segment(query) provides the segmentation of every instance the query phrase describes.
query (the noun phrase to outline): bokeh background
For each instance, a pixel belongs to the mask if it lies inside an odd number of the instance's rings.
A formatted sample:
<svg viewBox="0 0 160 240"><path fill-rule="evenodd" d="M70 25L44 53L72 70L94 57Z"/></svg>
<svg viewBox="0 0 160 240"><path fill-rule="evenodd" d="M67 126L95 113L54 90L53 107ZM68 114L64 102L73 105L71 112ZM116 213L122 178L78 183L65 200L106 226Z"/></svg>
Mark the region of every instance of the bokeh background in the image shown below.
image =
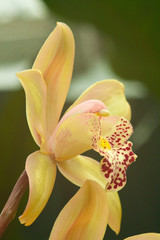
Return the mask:
<svg viewBox="0 0 160 240"><path fill-rule="evenodd" d="M30 68L43 42L56 25L56 21L62 21L68 24L74 33L76 46L76 53L73 77L65 108L69 106L88 86L97 81L112 78L122 81L125 85L127 98L132 108L132 123L134 127L134 134L132 138L134 149L138 156L137 160L127 171L128 180L127 185L119 192L122 204L123 214L120 234L116 236L108 227L104 239L111 240L120 240L132 235L147 232L160 232L160 148L159 144L160 130L160 13L160 0L133 0L129 1L109 0L76 1L72 0L5 0L0 3L0 210L3 207L16 181L24 168L26 157L38 148L33 141L28 128L25 115L25 102L24 93L15 75L17 71ZM19 223L17 217L23 212L27 199L28 191L24 196L15 219L9 226L2 239L9 240L44 240L48 238L54 222L60 211L70 198L77 192L78 188L65 179L62 175L58 174L52 195L44 210L37 220L29 227L25 227ZM87 152L89 156L95 157L99 160L99 156L94 156L93 152Z"/></svg>

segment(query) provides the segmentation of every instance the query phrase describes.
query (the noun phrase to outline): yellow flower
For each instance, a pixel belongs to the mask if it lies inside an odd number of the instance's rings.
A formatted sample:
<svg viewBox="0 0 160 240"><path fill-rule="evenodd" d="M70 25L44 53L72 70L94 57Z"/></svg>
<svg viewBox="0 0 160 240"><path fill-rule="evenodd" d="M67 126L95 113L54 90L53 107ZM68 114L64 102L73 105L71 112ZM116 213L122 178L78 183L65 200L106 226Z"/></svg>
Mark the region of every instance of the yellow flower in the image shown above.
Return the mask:
<svg viewBox="0 0 160 240"><path fill-rule="evenodd" d="M102 198L104 199L103 195L107 196L106 206L109 210L108 223L113 230L117 233L119 232L121 219L121 205L117 192L104 191L106 187L112 186L118 181L117 176L117 172L120 167L114 164L115 170L110 178L105 179L99 170L99 163L93 159L80 155L78 155L92 148L101 153L101 148L103 149L107 146L107 151L112 151L111 158L106 151L102 154L109 162L114 159L117 153L112 146L110 139L114 133L116 127L121 121L121 116L130 120L130 107L124 95L124 88L122 84L115 80L104 80L93 85L82 94L66 112L60 121L59 120L69 87L73 69L74 55L74 39L71 31L69 27L62 23L58 23L56 28L50 35L42 47L31 69L16 74L21 82L26 94L26 107L28 124L33 137L40 149L28 156L25 167L29 180L29 199L25 210L20 218L20 222L28 226L37 218L45 206L52 191L54 185L56 174L56 167L57 165L62 174L74 183L80 186L88 179L94 180L101 185L96 188L103 188ZM120 153L122 159L121 163L125 160ZM104 214L102 208L100 214ZM124 142L128 139L124 137ZM82 194L84 198L85 203L85 195Z"/></svg>

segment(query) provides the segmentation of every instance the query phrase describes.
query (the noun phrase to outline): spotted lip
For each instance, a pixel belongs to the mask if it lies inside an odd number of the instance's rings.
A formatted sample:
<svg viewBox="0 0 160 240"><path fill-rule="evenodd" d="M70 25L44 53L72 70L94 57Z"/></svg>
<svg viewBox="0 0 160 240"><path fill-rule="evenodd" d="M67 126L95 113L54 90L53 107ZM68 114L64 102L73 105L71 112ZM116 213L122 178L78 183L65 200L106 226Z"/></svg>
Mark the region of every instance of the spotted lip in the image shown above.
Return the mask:
<svg viewBox="0 0 160 240"><path fill-rule="evenodd" d="M112 133L108 136L104 137L100 136L96 138L94 138L94 142L93 144L94 150L98 151L104 158L101 161L101 171L104 177L106 178L107 182L106 186L106 190L113 191L117 191L124 187L126 183L126 171L128 167L131 163L135 161L137 156L133 153L132 148L132 143L129 141L127 141L133 132L133 128L130 122L123 118L120 118L120 119L114 127L113 125Z"/></svg>

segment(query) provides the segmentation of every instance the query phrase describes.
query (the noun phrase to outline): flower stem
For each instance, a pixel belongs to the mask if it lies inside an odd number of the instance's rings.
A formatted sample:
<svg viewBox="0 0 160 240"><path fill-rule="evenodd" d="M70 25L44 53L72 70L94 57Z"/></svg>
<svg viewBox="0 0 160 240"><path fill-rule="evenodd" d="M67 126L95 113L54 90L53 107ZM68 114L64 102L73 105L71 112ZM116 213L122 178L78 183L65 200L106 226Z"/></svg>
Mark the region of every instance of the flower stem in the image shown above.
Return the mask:
<svg viewBox="0 0 160 240"><path fill-rule="evenodd" d="M11 193L9 198L4 207L0 215L0 238L1 238L5 230L9 224L14 218L16 214L17 209L20 201L24 193L27 188L28 184L28 178L25 170L24 170L17 181Z"/></svg>

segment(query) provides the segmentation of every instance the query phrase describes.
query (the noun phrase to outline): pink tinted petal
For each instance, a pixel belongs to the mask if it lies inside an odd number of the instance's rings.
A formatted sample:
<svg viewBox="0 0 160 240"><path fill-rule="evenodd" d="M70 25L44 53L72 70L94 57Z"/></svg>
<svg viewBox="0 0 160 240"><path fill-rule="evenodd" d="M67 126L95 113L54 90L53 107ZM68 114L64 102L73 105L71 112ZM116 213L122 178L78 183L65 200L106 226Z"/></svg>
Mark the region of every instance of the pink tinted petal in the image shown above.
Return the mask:
<svg viewBox="0 0 160 240"><path fill-rule="evenodd" d="M102 101L91 99L93 100L90 100L83 102L78 105L77 105L69 110L62 118L59 123L60 124L65 120L70 117L78 114L89 113L98 113L100 110L105 109L107 110L106 107L103 102L100 102Z"/></svg>
<svg viewBox="0 0 160 240"><path fill-rule="evenodd" d="M114 148L111 150L103 151L103 154L102 152L100 153L106 157L101 160L101 171L104 176L109 183L106 187L107 190L118 191L122 188L123 188L126 183L126 171L128 167L131 163L135 161L137 156L132 152L132 144L131 142L127 142L123 145L119 147L121 148Z"/></svg>
<svg viewBox="0 0 160 240"><path fill-rule="evenodd" d="M33 69L38 69L41 71L47 86L47 132L49 137L51 135L59 119L61 112L63 106L67 95L71 79L73 69L74 55L75 48L73 35L70 29L66 24L62 23L57 23L57 27L55 29L50 35L42 47L37 57L33 66Z"/></svg>
<svg viewBox="0 0 160 240"><path fill-rule="evenodd" d="M126 142L129 139L133 132L133 128L130 122L127 120L121 117L117 123L116 121L116 126L115 124L113 128L112 127L112 132L111 136L110 134L106 136L106 138L110 144L112 148L118 147L122 144Z"/></svg>
<svg viewBox="0 0 160 240"><path fill-rule="evenodd" d="M103 102L106 106L109 111L111 116L116 116L114 115L122 116L129 120L130 120L131 116L131 111L130 106L127 101L125 97L124 86L122 83L116 80L105 80L96 83L92 85L84 92L81 95L74 103L70 108L72 108L80 103L90 99L97 99Z"/></svg>
<svg viewBox="0 0 160 240"><path fill-rule="evenodd" d="M130 237L129 237L123 240L160 240L160 234L158 233L143 233L145 234L140 234Z"/></svg>
<svg viewBox="0 0 160 240"><path fill-rule="evenodd" d="M52 158L49 156L40 152L41 151L37 151L28 156L26 163L26 167L25 167L29 180L29 199L27 205L23 214L19 218L19 219L21 223L26 225L27 226L33 223L35 220L39 215L45 206L49 198L53 188L55 180L56 174L56 165Z"/></svg>
<svg viewBox="0 0 160 240"><path fill-rule="evenodd" d="M43 77L40 71L35 69L32 69L20 72L16 74L20 81L25 91L26 99L26 108L28 124L31 132L35 141L39 146L43 140L45 133L45 122L46 106L47 92L46 85L44 81Z"/></svg>
<svg viewBox="0 0 160 240"><path fill-rule="evenodd" d="M99 132L100 124L100 117L95 114L91 113L85 113L87 114L82 114L73 116L67 119L59 126L53 139L50 140L49 143L51 150L54 155L55 159L58 161L63 161L67 159L69 159L78 155L92 148L92 138L97 135L97 132Z"/></svg>

